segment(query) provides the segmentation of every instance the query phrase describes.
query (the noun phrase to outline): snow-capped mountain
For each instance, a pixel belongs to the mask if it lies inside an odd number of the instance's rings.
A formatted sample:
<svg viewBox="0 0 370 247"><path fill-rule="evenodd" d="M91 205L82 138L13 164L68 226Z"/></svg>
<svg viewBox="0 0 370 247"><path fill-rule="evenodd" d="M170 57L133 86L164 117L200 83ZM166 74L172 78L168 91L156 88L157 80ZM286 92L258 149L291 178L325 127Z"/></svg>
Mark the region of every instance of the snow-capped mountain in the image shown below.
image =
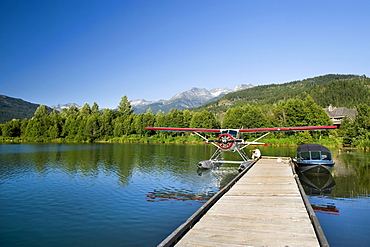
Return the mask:
<svg viewBox="0 0 370 247"><path fill-rule="evenodd" d="M169 104L174 103L183 104L184 108L189 108L196 107L208 101L214 97L207 89L201 88L196 88L194 87L184 92L177 94L171 98L168 102L165 103Z"/></svg>
<svg viewBox="0 0 370 247"><path fill-rule="evenodd" d="M60 104L51 106L50 108L54 109L60 112L60 110L61 112L63 108L68 108L72 106L76 106L78 108L82 107L75 103L68 103L66 104Z"/></svg>
<svg viewBox="0 0 370 247"><path fill-rule="evenodd" d="M162 102L164 102L162 103L166 102L166 100L152 101L147 101L144 99L141 99L137 100L131 100L130 102L131 106L143 106L155 103Z"/></svg>
<svg viewBox="0 0 370 247"><path fill-rule="evenodd" d="M200 106L210 101L215 100L220 97L226 94L253 87L253 85L249 84L242 84L237 86L233 89L225 88L217 88L209 90L202 88L198 88L194 87L181 93L177 94L168 100L148 101L144 99L132 100L130 102L133 108L134 112L138 114L146 112L149 108L156 114L160 109L167 114L171 109L185 110L183 109L194 108ZM82 107L74 103L68 103L66 104L60 104L49 107L60 111L64 108L68 108L75 105L78 109Z"/></svg>
<svg viewBox="0 0 370 247"><path fill-rule="evenodd" d="M203 88L198 88L194 87L184 92L179 93L174 96L169 100L161 100L153 102L154 101L147 101L143 99L130 101L135 113L145 113L150 107L154 114L160 110L166 113L171 109L176 109L181 110L190 108L194 108L202 105L212 100L214 100L226 94L253 87L253 85L249 84L242 84L237 86L233 89L225 88L218 88L210 90Z"/></svg>

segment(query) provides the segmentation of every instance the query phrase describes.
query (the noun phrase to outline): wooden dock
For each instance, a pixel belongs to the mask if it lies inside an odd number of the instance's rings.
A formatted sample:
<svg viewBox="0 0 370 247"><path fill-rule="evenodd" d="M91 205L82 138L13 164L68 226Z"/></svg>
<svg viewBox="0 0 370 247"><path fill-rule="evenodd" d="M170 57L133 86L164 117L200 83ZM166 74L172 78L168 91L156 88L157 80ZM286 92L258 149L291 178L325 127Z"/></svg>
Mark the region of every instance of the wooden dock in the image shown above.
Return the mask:
<svg viewBox="0 0 370 247"><path fill-rule="evenodd" d="M305 198L302 197L291 167L288 162L280 162L276 159L262 159L257 162L224 194L220 197L214 205L209 206L205 214L185 234L180 240L176 240L176 246L311 246L321 246L304 202Z"/></svg>

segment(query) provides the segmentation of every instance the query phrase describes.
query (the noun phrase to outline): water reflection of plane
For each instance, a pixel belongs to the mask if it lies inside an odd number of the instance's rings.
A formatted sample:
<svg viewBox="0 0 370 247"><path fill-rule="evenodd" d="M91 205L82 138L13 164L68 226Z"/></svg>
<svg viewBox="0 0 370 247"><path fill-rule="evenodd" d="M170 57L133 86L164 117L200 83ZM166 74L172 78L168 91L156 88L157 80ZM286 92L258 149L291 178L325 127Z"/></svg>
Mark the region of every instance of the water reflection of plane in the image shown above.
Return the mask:
<svg viewBox="0 0 370 247"><path fill-rule="evenodd" d="M335 185L334 179L330 173L326 173L304 172L299 172L298 175L301 183L307 195L326 195L331 194L332 189ZM318 212L326 214L335 215L339 215L339 211L335 205L331 204L325 205L320 204L318 205L311 205L315 212Z"/></svg>
<svg viewBox="0 0 370 247"><path fill-rule="evenodd" d="M213 195L214 193L212 192L207 193L209 194L199 193L194 193L189 191L181 190L178 191L174 190L170 190L166 189L160 190L155 189L154 191L150 192L146 195L146 201L150 202L171 201L194 201L200 203L204 203L208 201Z"/></svg>
<svg viewBox="0 0 370 247"><path fill-rule="evenodd" d="M198 172L197 170L199 176L205 176L203 175L213 176L214 178L215 183L220 190L223 188L230 182L239 174L240 170L236 167L215 167L212 169L207 170L199 168L198 167Z"/></svg>
<svg viewBox="0 0 370 247"><path fill-rule="evenodd" d="M189 190L185 190L181 189L177 190L173 188L167 189L169 188L157 189L147 193L146 197L146 201L151 202L172 201L170 202L181 201L192 201L200 203L204 203L208 201L212 196L218 192L217 188L220 190L230 182L233 178L239 174L237 167L219 167L221 168L208 170L200 169L198 171L198 175L203 176L209 176L211 180L206 187L202 188L197 192ZM211 190L210 187L216 188Z"/></svg>

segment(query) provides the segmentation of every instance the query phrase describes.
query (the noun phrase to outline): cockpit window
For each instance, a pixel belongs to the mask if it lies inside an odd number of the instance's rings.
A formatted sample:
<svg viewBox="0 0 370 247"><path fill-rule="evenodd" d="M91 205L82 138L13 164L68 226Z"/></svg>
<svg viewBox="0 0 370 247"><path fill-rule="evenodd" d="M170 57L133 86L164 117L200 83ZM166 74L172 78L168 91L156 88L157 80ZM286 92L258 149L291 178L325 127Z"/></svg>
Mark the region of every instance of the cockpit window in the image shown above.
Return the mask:
<svg viewBox="0 0 370 247"><path fill-rule="evenodd" d="M237 135L237 131L231 130L229 130L229 134L234 137L238 136Z"/></svg>
<svg viewBox="0 0 370 247"><path fill-rule="evenodd" d="M228 134L234 137L235 139L237 136L237 134L238 132L234 130L225 130L220 133L222 134Z"/></svg>

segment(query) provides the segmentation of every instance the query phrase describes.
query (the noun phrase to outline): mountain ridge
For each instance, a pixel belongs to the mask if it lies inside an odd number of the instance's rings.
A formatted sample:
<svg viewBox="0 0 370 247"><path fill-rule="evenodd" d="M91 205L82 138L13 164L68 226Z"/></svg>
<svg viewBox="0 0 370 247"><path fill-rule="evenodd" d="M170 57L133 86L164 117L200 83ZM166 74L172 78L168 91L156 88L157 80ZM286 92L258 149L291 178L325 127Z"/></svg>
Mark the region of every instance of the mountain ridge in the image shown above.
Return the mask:
<svg viewBox="0 0 370 247"><path fill-rule="evenodd" d="M31 103L19 98L16 98L3 95L0 95L0 123L4 123L12 120L13 119L22 119L26 118L29 119L33 117L36 110L40 105L40 104ZM52 112L52 109L48 107L48 111Z"/></svg>
<svg viewBox="0 0 370 247"><path fill-rule="evenodd" d="M63 104L59 103L59 104L51 106L49 107L60 112L65 108L68 108L72 106L76 106L78 108L82 107L75 103L69 103Z"/></svg>
<svg viewBox="0 0 370 247"><path fill-rule="evenodd" d="M230 108L247 104L273 104L293 98L298 97L304 97L309 95L323 108L327 107L331 104L335 106L355 107L356 104L370 101L370 79L366 75L338 74L328 74L324 75L285 83L261 85L252 88L230 93L220 98L192 109L194 111L201 111L206 110L216 113L225 112Z"/></svg>
<svg viewBox="0 0 370 247"><path fill-rule="evenodd" d="M135 110L136 114L144 113L150 108L154 114L160 110L166 113L174 108L179 110L186 109L193 111L201 111L206 110L216 114L224 112L231 108L248 104L255 104L264 105L275 104L293 98L311 96L318 105L324 108L330 105L338 107L345 107L352 108L361 103L370 102L370 79L364 75L360 76L356 75L326 74L328 75L319 76L285 83L254 86L247 84L250 88L243 89L243 86L238 86L233 89L221 88L209 90L200 88L192 88L181 93L174 95L170 100L148 101L142 99L129 101ZM31 119L34 115L35 111L40 104L31 103L20 99L9 97L4 95L0 95L0 123L4 123L13 119L22 119L26 118ZM55 105L47 109L50 111L58 107L61 109L74 105L80 109L80 105L73 103ZM139 105L147 107L141 107L142 111L138 113L137 109ZM235 92L225 93L229 90L236 90ZM202 106L193 107L198 104Z"/></svg>
<svg viewBox="0 0 370 247"><path fill-rule="evenodd" d="M147 101L143 99L134 100L130 101L131 105L133 106L134 112L138 114L146 112L149 108L156 114L160 110L167 114L171 109L185 110L183 109L195 108L225 95L229 93L254 87L252 84L241 84L232 89L226 88L216 88L209 90L204 88L200 88L194 87L183 92L177 94L170 98L169 100Z"/></svg>

